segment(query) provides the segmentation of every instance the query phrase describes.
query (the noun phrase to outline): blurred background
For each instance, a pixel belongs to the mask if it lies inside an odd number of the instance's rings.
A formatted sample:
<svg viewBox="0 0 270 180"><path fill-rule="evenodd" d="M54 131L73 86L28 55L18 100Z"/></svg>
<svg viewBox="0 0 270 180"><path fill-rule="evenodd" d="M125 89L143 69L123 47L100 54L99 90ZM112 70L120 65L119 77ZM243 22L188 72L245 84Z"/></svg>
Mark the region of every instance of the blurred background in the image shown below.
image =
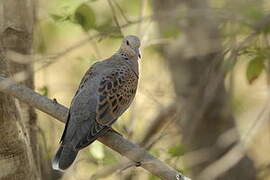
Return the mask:
<svg viewBox="0 0 270 180"><path fill-rule="evenodd" d="M34 30L34 61L33 66L35 87L38 92L68 107L84 73L93 63L111 56L119 47L123 36L131 34L139 36L142 42L142 58L140 62L140 80L136 98L129 109L113 126L127 139L146 148L149 152L180 172L195 179L247 179L270 180L270 158L269 154L270 144L269 104L270 62L269 34L270 30L270 1L264 0L208 0L170 0L166 1L158 0L51 0L39 0L36 6L37 15ZM80 152L75 163L63 174L50 169L50 161L57 149L64 126L50 116L38 111L38 140L43 161L41 170L43 179L83 180L90 179L125 180L152 180L159 179L141 168L130 166L126 159L99 142L95 142Z"/></svg>

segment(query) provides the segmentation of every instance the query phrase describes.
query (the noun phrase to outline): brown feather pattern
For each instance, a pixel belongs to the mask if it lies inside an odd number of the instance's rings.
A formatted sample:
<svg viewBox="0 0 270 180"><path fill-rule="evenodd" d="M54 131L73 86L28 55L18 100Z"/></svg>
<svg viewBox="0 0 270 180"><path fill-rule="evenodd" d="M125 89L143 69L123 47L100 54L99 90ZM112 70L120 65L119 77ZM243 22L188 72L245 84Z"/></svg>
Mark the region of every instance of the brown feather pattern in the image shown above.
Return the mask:
<svg viewBox="0 0 270 180"><path fill-rule="evenodd" d="M104 125L109 125L112 123L111 120L117 119L122 112L129 106L135 95L137 87L138 79L134 72L130 70L129 66L122 66L112 71L114 72L110 73L112 74L106 76L102 78L98 92L99 97L98 100L98 105L96 111L96 121Z"/></svg>

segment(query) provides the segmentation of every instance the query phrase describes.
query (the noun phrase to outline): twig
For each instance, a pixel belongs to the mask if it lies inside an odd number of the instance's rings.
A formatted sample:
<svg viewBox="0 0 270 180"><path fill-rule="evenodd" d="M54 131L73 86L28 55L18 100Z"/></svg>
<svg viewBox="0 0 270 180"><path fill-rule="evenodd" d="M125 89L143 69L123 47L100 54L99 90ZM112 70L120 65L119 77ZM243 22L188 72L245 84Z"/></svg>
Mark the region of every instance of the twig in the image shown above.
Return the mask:
<svg viewBox="0 0 270 180"><path fill-rule="evenodd" d="M146 132L144 136L142 137L144 137L139 144L142 146L145 146L149 141L158 131L164 124L166 119L170 119L168 118L171 117L175 114L177 109L177 105L174 103L163 109L162 110L155 119L151 122L149 127L148 127Z"/></svg>
<svg viewBox="0 0 270 180"><path fill-rule="evenodd" d="M231 61L234 61L237 56L239 51L242 49L256 37L264 28L270 25L270 14L268 15L267 15L263 18L257 23L253 25L254 31L236 46L231 53L231 54L228 59Z"/></svg>
<svg viewBox="0 0 270 180"><path fill-rule="evenodd" d="M122 35L123 35L120 24L117 18L115 10L111 1L112 0L107 0L112 12L113 18L118 28Z"/></svg>
<svg viewBox="0 0 270 180"><path fill-rule="evenodd" d="M65 55L78 48L79 47L80 47L86 44L90 41L97 38L104 36L105 36L105 34L99 33L98 33L96 34L78 42L67 48L60 52L53 55L44 57L36 60L35 62L40 61L46 59L48 60L42 65L42 66L35 70L36 71L38 71L56 62L54 60L59 58Z"/></svg>
<svg viewBox="0 0 270 180"><path fill-rule="evenodd" d="M141 163L141 167L147 170L162 179L167 180L185 180L189 178L187 178L163 162L159 160L153 156L149 154L143 149L125 139L116 133L110 131L98 139L99 141L124 156L125 156L132 161ZM60 121L65 122L66 117L68 109L62 105L55 102L39 94L28 88L2 76L0 76L0 92L1 91L9 95L13 96L22 101L54 117ZM3 81L9 84L9 86L5 86L5 83L1 83Z"/></svg>
<svg viewBox="0 0 270 180"><path fill-rule="evenodd" d="M117 1L113 0L112 2L114 3L119 10L122 16L126 22L127 23L131 22L130 21L125 14L123 10Z"/></svg>

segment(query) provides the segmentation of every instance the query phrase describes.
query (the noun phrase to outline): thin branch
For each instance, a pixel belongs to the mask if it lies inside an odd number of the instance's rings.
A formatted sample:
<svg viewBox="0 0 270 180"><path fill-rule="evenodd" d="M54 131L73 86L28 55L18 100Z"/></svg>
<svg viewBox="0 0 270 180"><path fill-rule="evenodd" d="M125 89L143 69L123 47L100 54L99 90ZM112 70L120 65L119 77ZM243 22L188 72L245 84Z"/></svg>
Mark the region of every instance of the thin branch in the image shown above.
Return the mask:
<svg viewBox="0 0 270 180"><path fill-rule="evenodd" d="M231 54L228 59L231 61L234 61L238 55L238 52L242 49L252 41L253 41L256 36L266 27L270 25L270 14L269 14L264 17L257 23L253 25L254 32L253 32L250 34L242 41L232 50Z"/></svg>
<svg viewBox="0 0 270 180"><path fill-rule="evenodd" d="M161 110L161 111L155 119L150 124L145 133L144 137L139 144L142 146L143 146L147 145L149 141L158 131L164 124L166 121L167 120L175 114L176 114L177 109L177 105L173 103L167 107Z"/></svg>
<svg viewBox="0 0 270 180"><path fill-rule="evenodd" d="M39 68L35 71L38 71L53 64L55 62L54 60L62 57L73 51L78 48L85 45L86 44L90 41L98 38L102 38L111 34L117 31L118 27L116 29L114 28L110 29L110 31L102 33L97 33L82 40L59 52L55 54L50 55L37 59L33 62L39 62L46 59L46 62ZM132 21L128 21L130 22L121 26L120 25L120 29L129 27L130 26L141 22L147 20L151 20L152 18L152 16L147 16L149 17L143 17L140 19L139 19Z"/></svg>
<svg viewBox="0 0 270 180"><path fill-rule="evenodd" d="M131 22L130 21L125 14L125 13L117 1L113 0L112 2L114 3L119 10L122 16L126 22L127 23Z"/></svg>
<svg viewBox="0 0 270 180"><path fill-rule="evenodd" d="M112 12L113 18L118 28L122 35L123 35L120 24L117 18L115 10L111 1L112 0L107 0Z"/></svg>
<svg viewBox="0 0 270 180"><path fill-rule="evenodd" d="M59 58L65 55L78 48L79 47L80 47L86 44L90 41L100 37L105 36L105 34L99 33L96 34L92 36L87 37L87 38L80 41L67 48L60 52L53 55L44 57L36 60L35 62L40 61L46 59L47 59L43 65L34 71L38 71L42 69L51 65L57 61L54 61L54 60Z"/></svg>
<svg viewBox="0 0 270 180"><path fill-rule="evenodd" d="M167 180L187 180L190 178L187 178L163 162L159 160L153 156L149 154L143 149L125 139L115 132L110 131L102 137L98 138L100 142L121 154L121 155L125 156L132 161L140 163L142 168L143 168L162 179ZM68 110L66 107L37 93L30 89L22 85L18 84L10 79L0 76L0 91L9 95L13 96L22 101L54 117L60 121L65 122L66 117ZM9 84L8 86L5 84Z"/></svg>

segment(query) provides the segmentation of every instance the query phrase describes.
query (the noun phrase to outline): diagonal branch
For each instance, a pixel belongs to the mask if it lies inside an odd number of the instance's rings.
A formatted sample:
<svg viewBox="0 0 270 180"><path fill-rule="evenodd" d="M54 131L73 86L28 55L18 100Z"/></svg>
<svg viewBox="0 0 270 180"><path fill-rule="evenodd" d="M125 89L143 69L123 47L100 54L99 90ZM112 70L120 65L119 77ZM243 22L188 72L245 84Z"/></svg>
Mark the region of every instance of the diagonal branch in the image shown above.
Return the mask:
<svg viewBox="0 0 270 180"><path fill-rule="evenodd" d="M143 149L125 139L116 133L110 131L98 140L102 143L126 157L132 161L139 162L140 166L146 170L164 180L187 180L190 178L187 178L163 162L153 156L149 154ZM4 77L0 75L0 91L15 97L20 100L52 116L62 122L65 122L66 117L68 110L66 107L37 93L30 89L22 85L18 84L12 80Z"/></svg>
<svg viewBox="0 0 270 180"><path fill-rule="evenodd" d="M164 136L164 132L160 133L159 137L155 137L155 136L160 130L162 126L162 130L165 130L170 123L171 122L167 120L171 120L172 117L175 116L177 109L177 104L173 103L161 110L159 114L149 123L149 127L146 128L145 133L142 139L143 140L140 140L138 144L146 150L150 150L153 145L160 139ZM122 171L128 168L136 165L135 163L123 158L122 160L112 165L110 165L103 167L93 175L91 176L91 180L95 180L106 177L117 171Z"/></svg>

